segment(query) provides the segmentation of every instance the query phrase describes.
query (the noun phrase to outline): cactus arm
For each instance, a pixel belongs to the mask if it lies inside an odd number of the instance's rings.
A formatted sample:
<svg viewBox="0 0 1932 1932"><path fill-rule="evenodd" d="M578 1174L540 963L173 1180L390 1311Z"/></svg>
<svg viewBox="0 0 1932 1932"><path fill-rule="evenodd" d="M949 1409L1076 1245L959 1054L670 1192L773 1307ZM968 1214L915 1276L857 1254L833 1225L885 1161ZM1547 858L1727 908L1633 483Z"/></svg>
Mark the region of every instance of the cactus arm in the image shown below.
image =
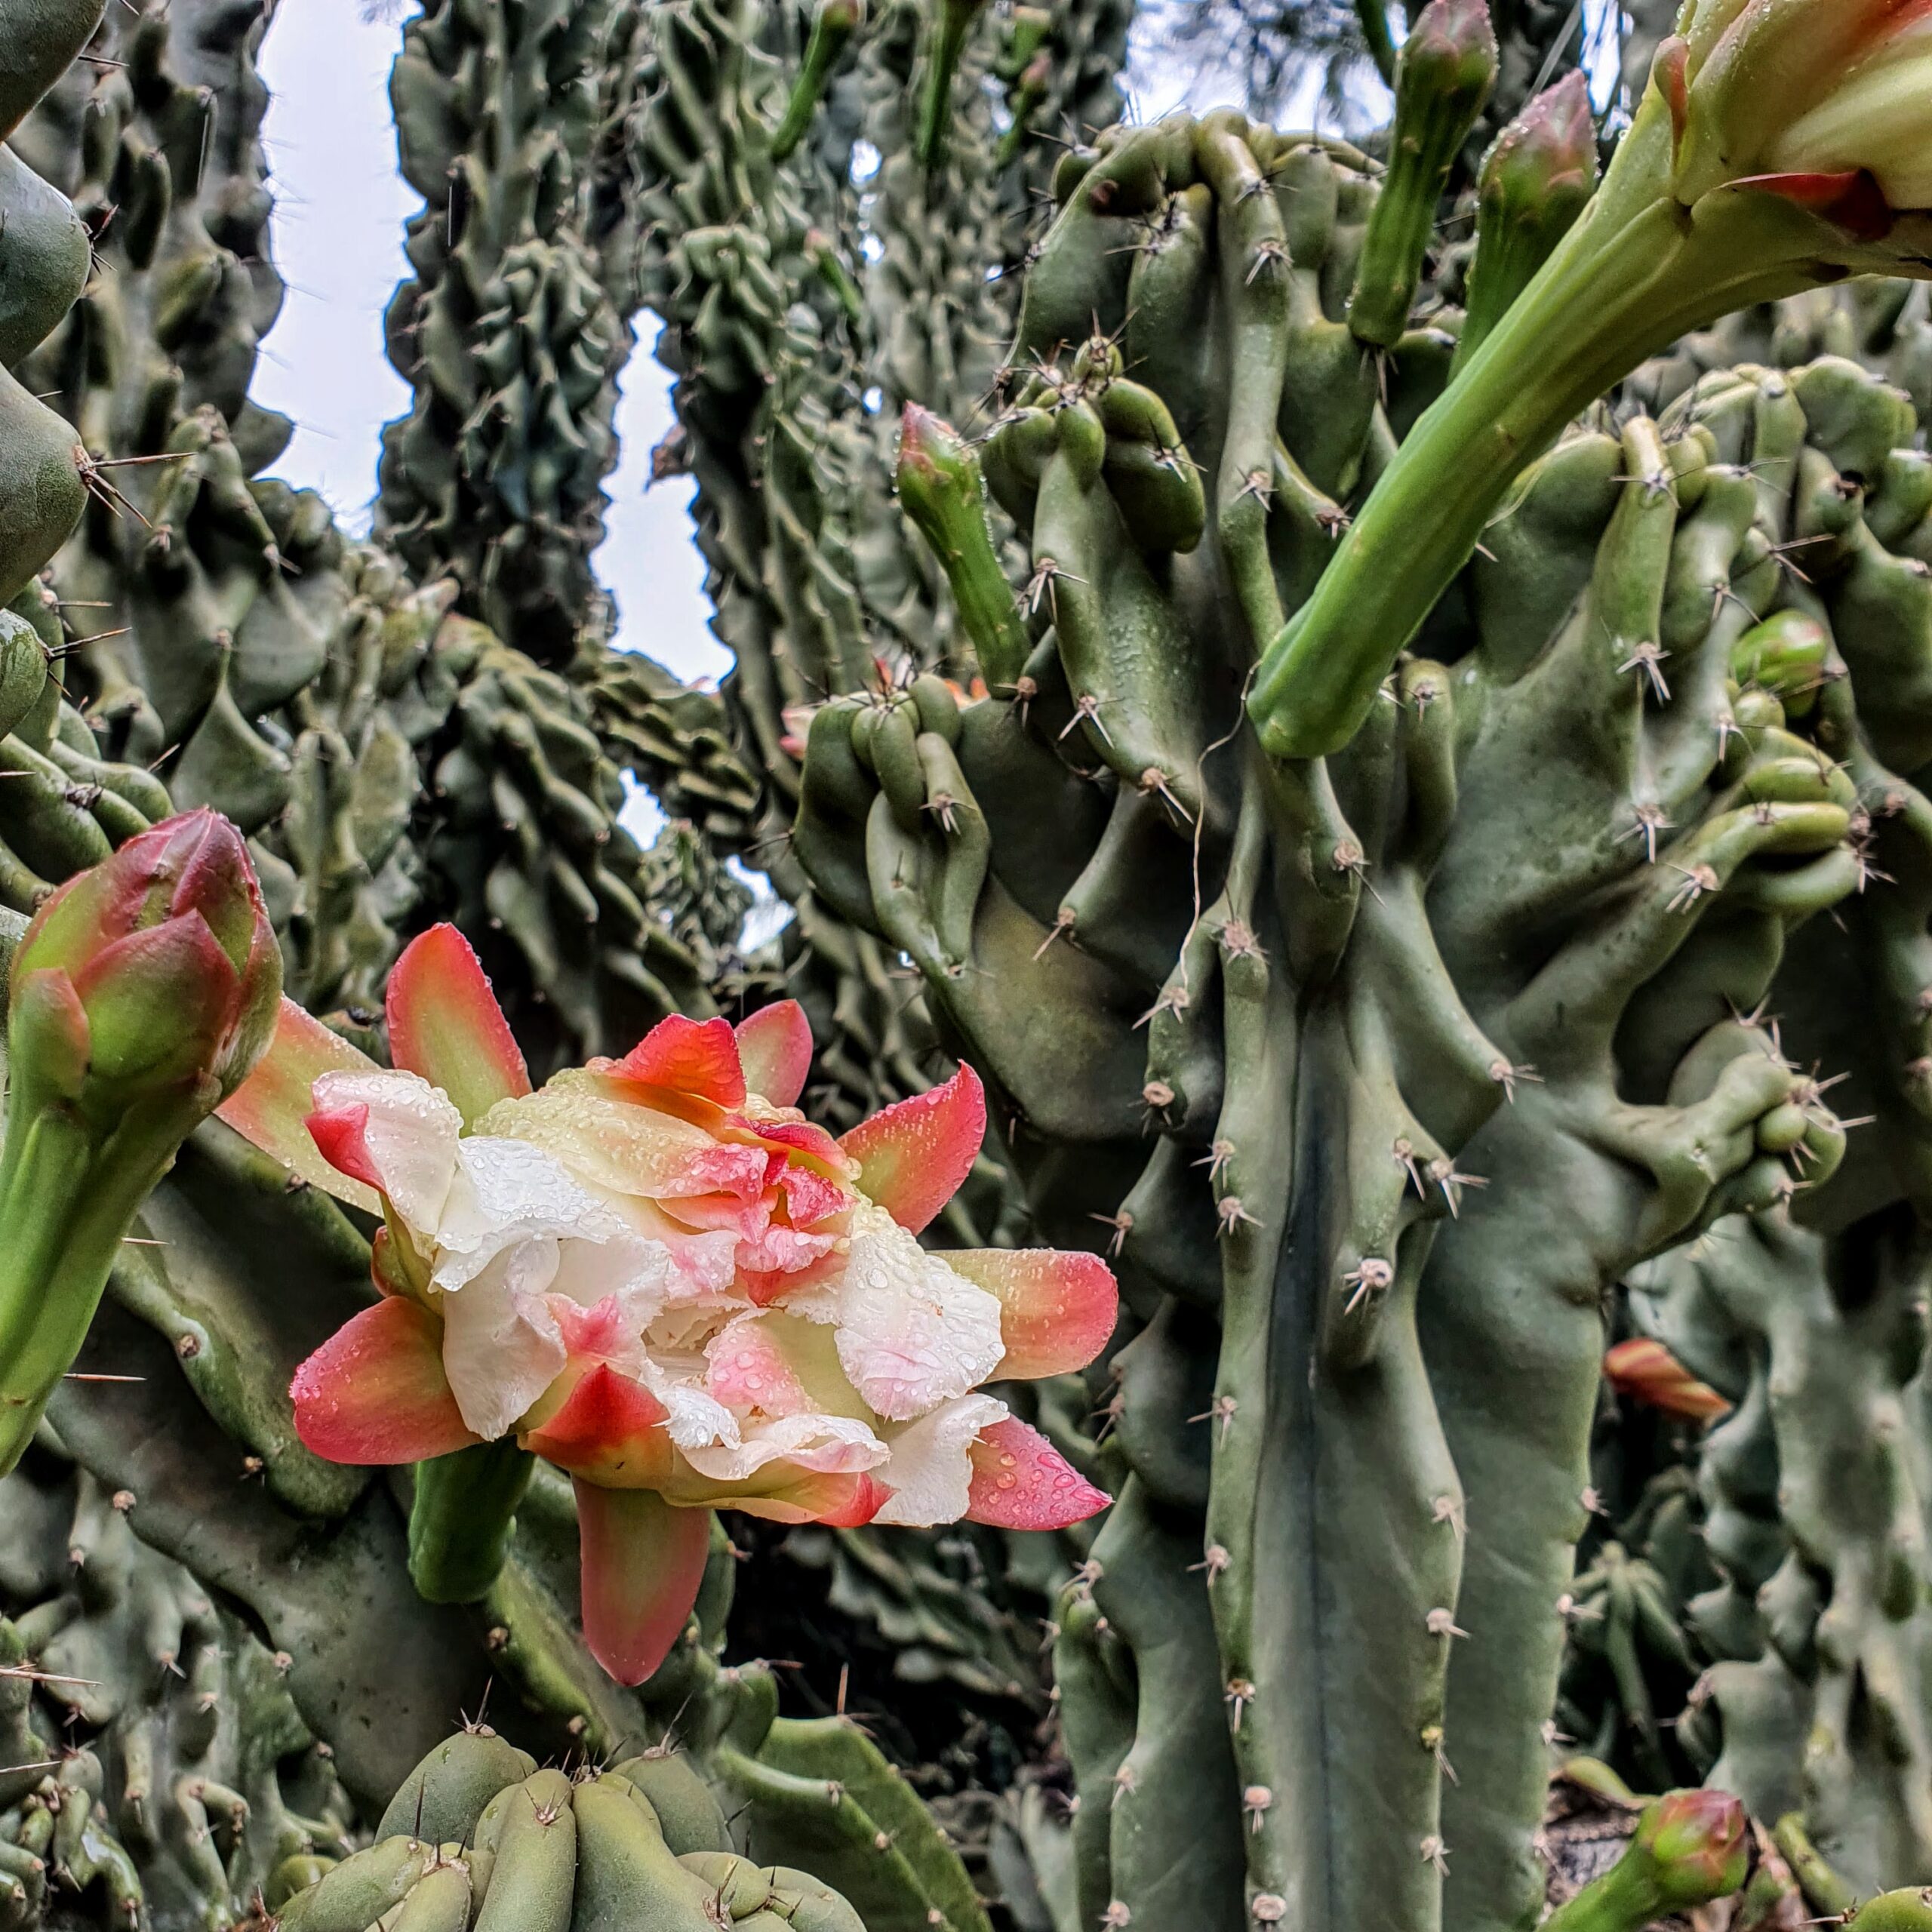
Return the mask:
<svg viewBox="0 0 1932 1932"><path fill-rule="evenodd" d="M770 153L773 162L783 163L794 152L811 125L832 71L859 21L859 8L854 0L823 0L814 13L810 37L783 113L771 138Z"/></svg>

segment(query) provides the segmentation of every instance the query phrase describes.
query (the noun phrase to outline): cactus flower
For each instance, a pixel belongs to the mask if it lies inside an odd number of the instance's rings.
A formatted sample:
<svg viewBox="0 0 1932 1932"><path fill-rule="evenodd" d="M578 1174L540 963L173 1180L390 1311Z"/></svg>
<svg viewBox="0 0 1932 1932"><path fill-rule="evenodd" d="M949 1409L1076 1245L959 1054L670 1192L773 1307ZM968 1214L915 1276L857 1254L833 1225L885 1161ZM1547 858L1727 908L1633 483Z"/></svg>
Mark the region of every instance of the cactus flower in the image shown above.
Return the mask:
<svg viewBox="0 0 1932 1932"><path fill-rule="evenodd" d="M688 1617L709 1546L708 1511L724 1506L777 1521L928 1524L960 1518L1037 1529L1081 1521L1107 1500L981 1383L1066 1372L1092 1359L1112 1331L1117 1291L1105 1264L1088 1254L984 1250L940 1257L916 1239L966 1177L983 1141L984 1097L971 1069L835 1139L797 1109L813 1049L802 1010L786 1001L740 1023L667 1019L628 1054L561 1073L536 1092L473 952L446 926L419 938L397 963L387 994L393 1069L379 1067L286 1001L273 1048L223 1117L302 1176L383 1218L375 1272L383 1296L300 1366L292 1387L299 1432L316 1453L346 1463L413 1463L506 1436L574 1476L580 1501L586 1635L612 1675L635 1683L655 1668Z"/></svg>
<svg viewBox="0 0 1932 1932"><path fill-rule="evenodd" d="M1676 120L1678 198L1687 204L1724 183L1755 177L1757 185L1826 198L1835 181L1847 195L1867 177L1873 208L1895 211L1932 210L1932 0L1698 0L1678 38L1660 51L1659 70Z"/></svg>
<svg viewBox="0 0 1932 1932"><path fill-rule="evenodd" d="M0 1474L13 1467L57 1382L78 1352L128 1223L189 1132L242 1081L269 1042L281 990L281 958L242 835L226 820L205 809L156 825L58 890L37 912L12 958L8 1010L8 1086L5 1145L0 1176Z"/></svg>
<svg viewBox="0 0 1932 1932"><path fill-rule="evenodd" d="M1604 1361L1604 1376L1617 1393L1666 1414L1691 1420L1708 1420L1729 1414L1733 1404L1715 1390L1691 1375L1660 1342L1638 1337L1619 1343L1607 1352Z"/></svg>
<svg viewBox="0 0 1932 1932"><path fill-rule="evenodd" d="M1265 648L1248 709L1265 746L1281 758L1323 756L1346 744L1366 715L1390 666L1479 544L1484 528L1510 485L1584 408L1653 353L1726 312L1865 272L1932 278L1932 0L1693 0L1677 35L1660 49L1646 95L1592 202L1403 445L1309 599Z"/></svg>

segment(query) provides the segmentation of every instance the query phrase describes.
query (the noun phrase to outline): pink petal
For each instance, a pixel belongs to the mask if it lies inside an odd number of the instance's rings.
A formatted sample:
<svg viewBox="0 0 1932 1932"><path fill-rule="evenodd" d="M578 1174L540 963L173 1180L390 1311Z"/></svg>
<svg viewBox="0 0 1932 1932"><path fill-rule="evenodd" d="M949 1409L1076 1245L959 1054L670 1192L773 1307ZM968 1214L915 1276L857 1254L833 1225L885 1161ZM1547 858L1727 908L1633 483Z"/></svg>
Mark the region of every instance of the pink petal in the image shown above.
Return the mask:
<svg viewBox="0 0 1932 1932"><path fill-rule="evenodd" d="M859 1161L860 1189L908 1230L916 1234L930 1223L964 1181L980 1151L986 1128L985 1091L972 1067L963 1063L950 1081L925 1093L890 1106L843 1136L839 1144L846 1154Z"/></svg>
<svg viewBox="0 0 1932 1932"><path fill-rule="evenodd" d="M327 1072L376 1072L375 1063L286 997L281 1002L275 1030L269 1050L242 1085L217 1110L220 1118L256 1146L309 1181L345 1201L374 1214L380 1211L380 1201L372 1189L344 1176L321 1155L305 1123L313 1107L312 1088L315 1079Z"/></svg>
<svg viewBox="0 0 1932 1932"><path fill-rule="evenodd" d="M297 1433L309 1450L329 1460L351 1464L391 1465L428 1460L474 1444L479 1440L464 1424L442 1367L441 1323L418 1303L392 1297L359 1313L299 1366L291 1385Z"/></svg>
<svg viewBox="0 0 1932 1932"><path fill-rule="evenodd" d="M712 1518L708 1509L675 1508L651 1491L601 1488L580 1478L575 1485L580 1527L582 1618L586 1641L597 1660L614 1680L627 1686L641 1684L661 1664L691 1618L708 1557Z"/></svg>
<svg viewBox="0 0 1932 1932"><path fill-rule="evenodd" d="M1878 181L1869 171L1860 169L1841 173L1771 174L1737 179L1730 186L1774 194L1814 212L1850 233L1855 239L1869 242L1884 240L1896 224L1897 215L1887 203Z"/></svg>
<svg viewBox="0 0 1932 1932"><path fill-rule="evenodd" d="M656 1487L668 1478L672 1445L663 1426L669 1412L647 1389L601 1362L584 1374L558 1409L539 1427L521 1433L521 1446L574 1475L628 1488Z"/></svg>
<svg viewBox="0 0 1932 1932"><path fill-rule="evenodd" d="M366 1104L357 1103L330 1108L317 1108L306 1116L305 1124L312 1142L325 1161L337 1171L380 1193L382 1178L365 1140L370 1110Z"/></svg>
<svg viewBox="0 0 1932 1932"><path fill-rule="evenodd" d="M621 1061L594 1060L592 1070L706 1100L726 1109L742 1106L746 1097L746 1079L731 1023L721 1017L700 1023L675 1014L661 1022Z"/></svg>
<svg viewBox="0 0 1932 1932"><path fill-rule="evenodd" d="M396 1066L420 1075L447 1093L470 1128L499 1100L528 1094L532 1089L525 1062L474 950L455 927L445 923L423 933L405 949L390 974L386 1005L392 1057Z"/></svg>
<svg viewBox="0 0 1932 1932"><path fill-rule="evenodd" d="M984 1524L1020 1530L1058 1530L1084 1520L1109 1506L1112 1499L1082 1478L1041 1434L1017 1419L1010 1418L982 1429L971 1451L974 1469L967 1518Z"/></svg>
<svg viewBox="0 0 1932 1932"><path fill-rule="evenodd" d="M736 1027L736 1038L747 1088L775 1106L793 1106L803 1090L814 1054L810 1025L801 1006L795 1000L784 1000L758 1011Z"/></svg>
<svg viewBox="0 0 1932 1932"><path fill-rule="evenodd" d="M708 1391L728 1407L743 1414L755 1410L775 1418L801 1414L811 1407L809 1395L768 1324L742 1318L724 1329L706 1346Z"/></svg>
<svg viewBox="0 0 1932 1932"><path fill-rule="evenodd" d="M761 1141L771 1146L823 1162L836 1172L842 1172L851 1165L848 1156L841 1151L841 1143L826 1130L809 1121L749 1121L743 1124Z"/></svg>
<svg viewBox="0 0 1932 1932"><path fill-rule="evenodd" d="M787 1466L774 1463L742 1484L695 1483L688 1476L681 1484L681 1493L697 1492L712 1503L760 1519L791 1525L819 1521L838 1527L860 1527L872 1521L894 1493L869 1472L829 1473L795 1470L786 1481Z"/></svg>
<svg viewBox="0 0 1932 1932"><path fill-rule="evenodd" d="M1118 1294L1112 1272L1099 1257L1084 1252L1048 1250L1014 1251L988 1249L946 1252L943 1258L955 1271L998 1297L1001 1304L1001 1334L1007 1351L995 1373L1000 1379L1035 1379L1076 1371L1093 1361L1111 1337L1118 1315Z"/></svg>

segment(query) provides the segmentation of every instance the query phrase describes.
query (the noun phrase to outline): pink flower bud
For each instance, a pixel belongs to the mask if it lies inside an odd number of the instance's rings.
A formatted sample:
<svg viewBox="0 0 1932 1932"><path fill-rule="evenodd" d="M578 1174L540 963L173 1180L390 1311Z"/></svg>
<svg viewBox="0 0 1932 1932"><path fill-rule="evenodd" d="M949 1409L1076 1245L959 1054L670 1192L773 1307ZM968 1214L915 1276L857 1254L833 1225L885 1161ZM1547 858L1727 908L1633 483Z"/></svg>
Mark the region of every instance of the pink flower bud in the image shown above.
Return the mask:
<svg viewBox="0 0 1932 1932"><path fill-rule="evenodd" d="M266 1045L273 1028L281 979L281 958L242 835L226 820L207 808L164 822L131 840L109 859L62 886L39 911L17 951L11 970L12 996L44 1016L59 1009L85 1066L76 1097L88 1112L112 1115L146 1093L207 1084L211 1106L238 1088Z"/></svg>
<svg viewBox="0 0 1932 1932"><path fill-rule="evenodd" d="M1673 1792L1649 1807L1640 1820L1632 1850L1650 1860L1661 1914L1694 1907L1735 1892L1744 1882L1748 1863L1744 1809L1737 1799L1719 1790L1703 1789Z"/></svg>

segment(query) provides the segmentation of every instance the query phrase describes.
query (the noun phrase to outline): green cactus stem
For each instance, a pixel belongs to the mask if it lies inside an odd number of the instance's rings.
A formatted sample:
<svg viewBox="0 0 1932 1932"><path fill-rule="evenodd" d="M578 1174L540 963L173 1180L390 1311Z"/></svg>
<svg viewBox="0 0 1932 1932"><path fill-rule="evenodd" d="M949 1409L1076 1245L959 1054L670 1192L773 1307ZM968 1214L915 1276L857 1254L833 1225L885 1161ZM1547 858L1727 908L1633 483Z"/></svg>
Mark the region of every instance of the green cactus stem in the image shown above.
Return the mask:
<svg viewBox="0 0 1932 1932"><path fill-rule="evenodd" d="M1495 328L1582 214L1598 183L1595 131L1586 76L1578 69L1536 100L1500 135L1484 162L1480 180L1476 257L1469 272L1466 312L1453 368L1459 372Z"/></svg>
<svg viewBox="0 0 1932 1932"><path fill-rule="evenodd" d="M1417 19L1397 64L1395 119L1391 137L1389 172L1368 224L1348 316L1349 328L1360 340L1384 350L1392 346L1405 332L1451 168L1490 98L1497 72L1498 49L1485 0L1432 0Z"/></svg>
<svg viewBox="0 0 1932 1932"><path fill-rule="evenodd" d="M774 162L783 162L793 154L810 126L832 72L851 36L863 21L863 0L821 0L815 14L804 58L795 78L783 116L772 134L770 152Z"/></svg>
<svg viewBox="0 0 1932 1932"><path fill-rule="evenodd" d="M915 154L921 166L929 171L937 168L943 158L952 126L954 81L968 33L985 6L986 0L934 0Z"/></svg>
<svg viewBox="0 0 1932 1932"><path fill-rule="evenodd" d="M1355 12L1370 57L1383 81L1392 88L1396 84L1398 55L1389 24L1386 0L1355 0Z"/></svg>

